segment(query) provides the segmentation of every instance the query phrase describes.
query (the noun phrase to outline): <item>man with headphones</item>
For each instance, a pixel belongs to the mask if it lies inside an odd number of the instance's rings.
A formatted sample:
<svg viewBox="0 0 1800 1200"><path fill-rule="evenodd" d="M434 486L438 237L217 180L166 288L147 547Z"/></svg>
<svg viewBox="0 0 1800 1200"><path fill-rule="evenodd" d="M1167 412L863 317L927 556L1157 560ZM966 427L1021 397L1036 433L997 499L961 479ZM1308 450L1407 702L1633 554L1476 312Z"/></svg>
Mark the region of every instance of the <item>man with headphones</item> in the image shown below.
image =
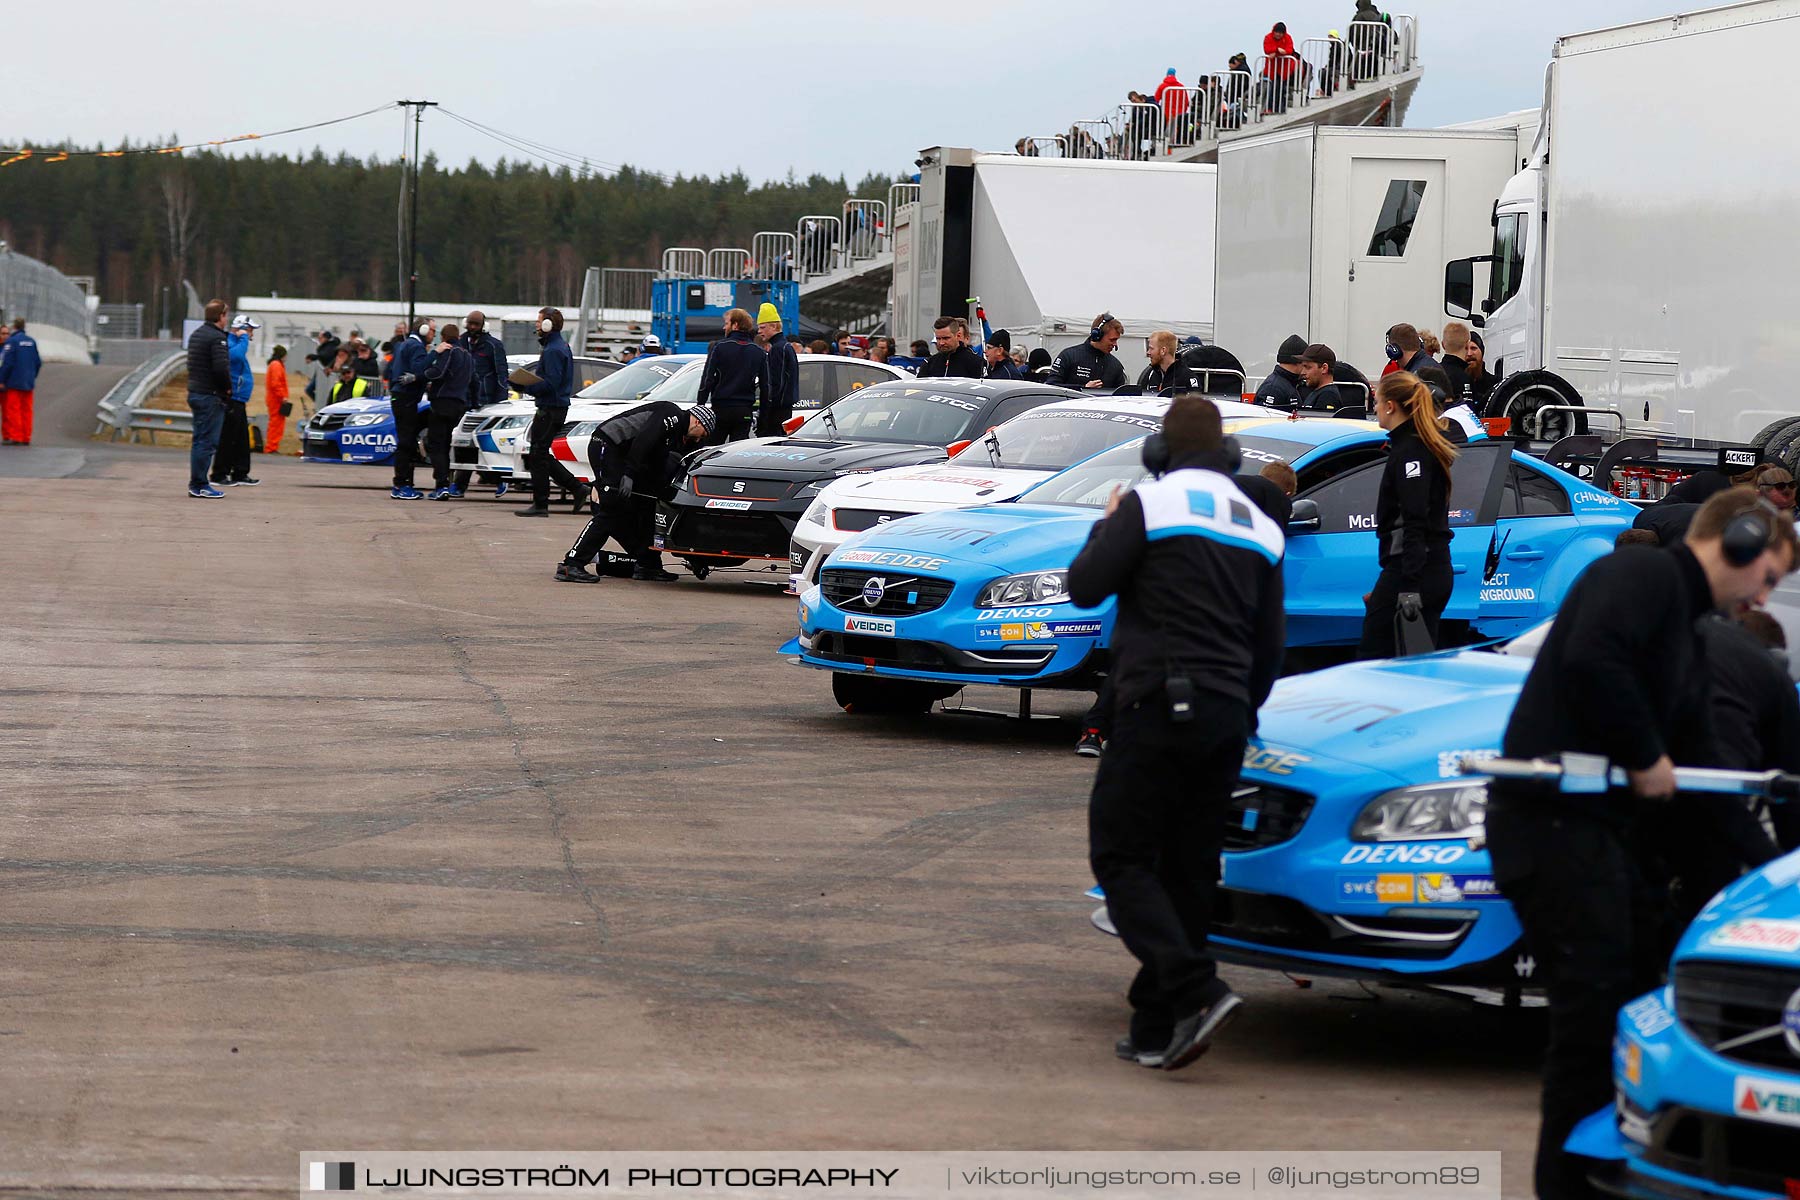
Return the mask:
<svg viewBox="0 0 1800 1200"><path fill-rule="evenodd" d="M527 459L533 493L532 504L514 514L523 517L547 517L551 481L573 494L579 512L587 487L551 455L551 444L565 421L575 386L572 352L561 334L565 318L558 308L546 307L539 310L538 339L543 350L535 371L538 381L518 386L520 391L536 400L536 411L528 431L529 452Z"/></svg>
<svg viewBox="0 0 1800 1200"><path fill-rule="evenodd" d="M1075 389L1115 389L1128 383L1125 368L1112 353L1123 331L1123 324L1109 312L1103 312L1095 318L1087 340L1083 343L1065 349L1053 360L1048 382Z"/></svg>
<svg viewBox="0 0 1800 1200"><path fill-rule="evenodd" d="M1281 565L1285 546L1283 529L1244 494L1232 477L1241 457L1211 400L1190 394L1172 402L1160 433L1145 439L1144 462L1157 478L1115 495L1067 574L1073 602L1086 608L1118 596L1111 666L1112 728L1090 797L1090 862L1120 937L1141 966L1127 994L1133 1012L1128 1034L1114 1046L1119 1057L1146 1067L1176 1070L1199 1058L1242 1001L1221 981L1206 948L1225 817L1257 711L1279 674L1285 635Z"/></svg>
<svg viewBox="0 0 1800 1200"><path fill-rule="evenodd" d="M1665 958L1667 913L1640 858L1648 834L1675 793L1674 764L1707 765L1715 761L1706 642L1697 622L1708 612L1760 605L1795 564L1795 526L1746 486L1718 493L1700 507L1682 543L1666 548L1627 546L1595 562L1572 587L1533 662L1502 741L1505 757L1525 759L1577 751L1625 769L1630 787L1586 792L1560 791L1512 780L1489 783L1485 827L1495 880L1519 916L1534 972L1525 982L1545 985L1549 1002L1550 1040L1544 1072L1535 1186L1539 1197L1589 1196L1588 1160L1564 1153L1563 1144L1577 1121L1613 1102L1611 1046L1617 1010L1657 981Z"/></svg>

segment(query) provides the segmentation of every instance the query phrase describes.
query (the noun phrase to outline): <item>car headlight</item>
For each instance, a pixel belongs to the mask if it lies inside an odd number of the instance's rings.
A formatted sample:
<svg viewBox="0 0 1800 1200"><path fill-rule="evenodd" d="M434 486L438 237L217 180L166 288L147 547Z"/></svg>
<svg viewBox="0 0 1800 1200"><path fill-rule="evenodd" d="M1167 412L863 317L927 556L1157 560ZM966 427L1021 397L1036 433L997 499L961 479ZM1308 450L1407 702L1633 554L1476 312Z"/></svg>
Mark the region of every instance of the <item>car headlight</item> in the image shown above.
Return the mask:
<svg viewBox="0 0 1800 1200"><path fill-rule="evenodd" d="M821 497L814 499L802 515L800 523L816 525L823 528L828 527L827 517L829 512L829 506Z"/></svg>
<svg viewBox="0 0 1800 1200"><path fill-rule="evenodd" d="M346 427L358 427L376 424L389 419L387 414L376 412L351 415L345 423Z"/></svg>
<svg viewBox="0 0 1800 1200"><path fill-rule="evenodd" d="M1017 605L1058 603L1069 600L1066 569L1008 576L992 581L983 588L976 599L976 608L1008 607Z"/></svg>
<svg viewBox="0 0 1800 1200"><path fill-rule="evenodd" d="M1477 781L1452 781L1402 788L1379 795L1365 805L1352 824L1350 839L1365 842L1466 839L1484 830L1488 784Z"/></svg>

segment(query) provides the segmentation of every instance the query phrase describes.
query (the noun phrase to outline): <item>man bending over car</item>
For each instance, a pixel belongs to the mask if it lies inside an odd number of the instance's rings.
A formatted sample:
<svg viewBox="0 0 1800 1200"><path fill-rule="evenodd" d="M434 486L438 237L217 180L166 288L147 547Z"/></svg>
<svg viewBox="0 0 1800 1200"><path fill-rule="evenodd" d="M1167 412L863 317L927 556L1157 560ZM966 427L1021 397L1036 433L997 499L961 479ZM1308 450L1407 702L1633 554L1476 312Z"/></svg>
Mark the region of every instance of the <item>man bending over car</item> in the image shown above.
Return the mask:
<svg viewBox="0 0 1800 1200"><path fill-rule="evenodd" d="M632 579L667 583L678 577L665 570L652 542L657 497L669 492L681 450L689 443L701 441L714 431L718 420L712 409L702 406L685 409L669 401L642 404L602 423L589 441L588 454L597 478L593 516L554 573L556 581L598 583L601 578L585 570L610 536L637 562Z"/></svg>

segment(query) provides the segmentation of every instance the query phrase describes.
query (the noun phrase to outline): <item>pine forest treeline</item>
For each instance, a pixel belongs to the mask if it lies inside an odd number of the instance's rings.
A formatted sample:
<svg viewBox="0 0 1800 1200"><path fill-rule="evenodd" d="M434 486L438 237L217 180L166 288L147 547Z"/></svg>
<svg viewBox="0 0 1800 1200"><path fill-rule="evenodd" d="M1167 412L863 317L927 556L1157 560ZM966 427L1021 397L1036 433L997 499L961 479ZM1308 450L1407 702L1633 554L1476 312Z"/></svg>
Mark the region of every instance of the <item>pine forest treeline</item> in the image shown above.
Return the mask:
<svg viewBox="0 0 1800 1200"><path fill-rule="evenodd" d="M111 158L77 157L54 163L28 159L0 171L0 238L70 275L93 275L104 302L143 302L150 318L166 285L178 316L184 276L203 297L269 294L345 299L395 299L400 293L400 163L327 156L316 149L310 157L130 154ZM847 194L885 199L890 179L872 175L850 189L845 180L819 176L753 185L743 174L669 179L627 168L605 177L518 163L445 170L428 155L420 176L419 298L510 303L575 302L586 266L654 267L668 246L748 246L758 230L790 230L803 213L838 213Z"/></svg>

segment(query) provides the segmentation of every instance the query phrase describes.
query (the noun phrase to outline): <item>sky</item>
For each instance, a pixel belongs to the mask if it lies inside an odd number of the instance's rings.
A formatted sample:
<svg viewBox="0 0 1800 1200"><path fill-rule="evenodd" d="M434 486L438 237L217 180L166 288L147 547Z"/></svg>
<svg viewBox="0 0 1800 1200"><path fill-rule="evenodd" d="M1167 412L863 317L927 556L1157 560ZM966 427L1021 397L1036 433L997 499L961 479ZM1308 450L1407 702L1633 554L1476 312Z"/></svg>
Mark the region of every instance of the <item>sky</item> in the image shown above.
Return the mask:
<svg viewBox="0 0 1800 1200"><path fill-rule="evenodd" d="M1171 65L1186 83L1240 49L1254 58L1272 21L1285 19L1296 41L1347 25L1355 0L1132 0L1106 6L1062 0L984 0L980 4L917 7L853 0L740 3L662 0L654 5L593 0L432 1L404 28L383 8L92 0L10 7L5 41L51 52L9 54L0 78L1 145L209 140L333 119L402 98L431 99L460 116L600 164L626 163L663 174L746 174L757 181L817 173L856 181L869 172L910 173L918 150L935 144L1007 150L1020 135L1054 133L1078 119L1102 117L1133 88L1149 91ZM1670 0L1510 0L1505 4L1412 0L1388 9L1417 15L1425 74L1405 122L1419 128L1493 116L1540 103L1544 68L1556 36L1677 11ZM393 111L256 144L262 151L395 156L401 151L402 117ZM422 145L446 165L522 157L519 151L437 113L427 114Z"/></svg>

